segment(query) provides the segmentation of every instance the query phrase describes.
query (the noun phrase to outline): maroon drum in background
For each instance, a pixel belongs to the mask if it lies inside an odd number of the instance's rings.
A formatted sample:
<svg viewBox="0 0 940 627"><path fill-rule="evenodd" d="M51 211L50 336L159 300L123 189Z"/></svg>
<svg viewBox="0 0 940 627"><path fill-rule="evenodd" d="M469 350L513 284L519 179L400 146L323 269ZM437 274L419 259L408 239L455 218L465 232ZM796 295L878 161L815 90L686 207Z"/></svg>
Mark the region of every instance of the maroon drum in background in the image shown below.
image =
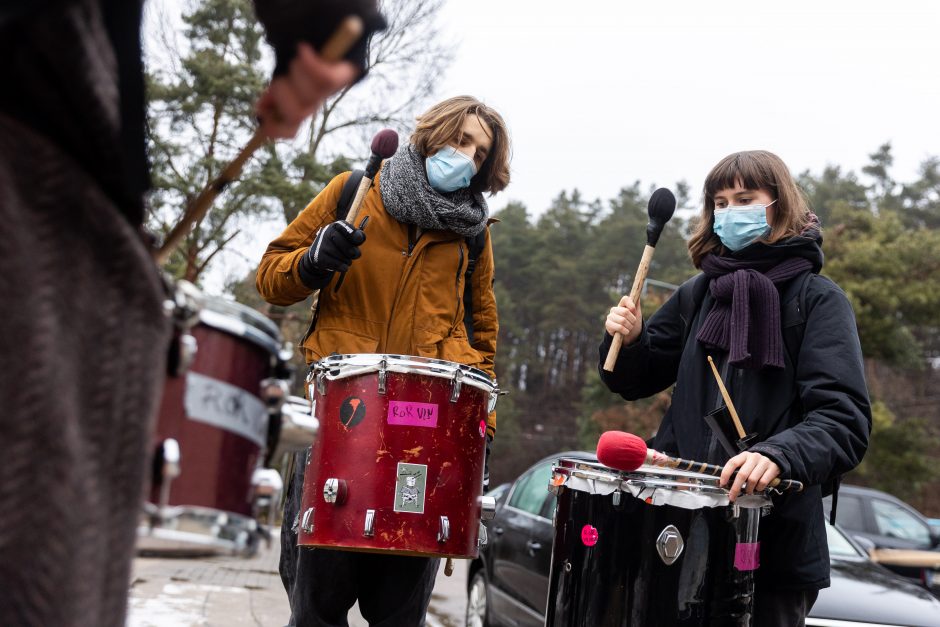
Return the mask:
<svg viewBox="0 0 940 627"><path fill-rule="evenodd" d="M442 557L475 557L486 535L480 519L494 509L482 495L486 437L486 416L494 407L499 389L483 371L447 361L408 356L363 354L326 357L314 366L309 381L320 429L305 471L298 544L302 546Z"/></svg>
<svg viewBox="0 0 940 627"><path fill-rule="evenodd" d="M220 299L202 298L202 306L197 308L198 320L190 331L198 349L190 366L182 375L167 378L155 431L154 473L137 546L142 550L206 550L238 553L253 552L262 530L252 516L253 476L271 436L269 416L284 397L288 386L270 379L281 345L280 331L271 321L248 307ZM277 391L272 398L261 398L261 388Z"/></svg>

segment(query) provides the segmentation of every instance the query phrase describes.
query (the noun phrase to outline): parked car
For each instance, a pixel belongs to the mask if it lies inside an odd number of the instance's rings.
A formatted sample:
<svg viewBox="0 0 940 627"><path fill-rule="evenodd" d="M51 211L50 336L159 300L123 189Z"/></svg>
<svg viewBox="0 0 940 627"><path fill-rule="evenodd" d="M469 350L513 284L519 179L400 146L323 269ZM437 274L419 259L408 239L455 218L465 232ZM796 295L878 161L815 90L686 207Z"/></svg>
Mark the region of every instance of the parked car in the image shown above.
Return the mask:
<svg viewBox="0 0 940 627"><path fill-rule="evenodd" d="M569 452L543 459L528 469L514 483L501 485L491 493L498 497L495 517L489 524L489 542L469 567L467 585L467 627L542 626L547 602L553 535L552 521L556 497L547 490L554 462L561 457L597 460L591 453ZM850 625L940 627L940 602L921 587L872 562L861 547L836 527L826 525L832 562L831 587L822 590L806 624L812 626ZM838 516L842 518L841 491Z"/></svg>
<svg viewBox="0 0 940 627"><path fill-rule="evenodd" d="M857 540L865 538L878 548L901 549L938 550L940 546L940 530L931 526L928 518L903 501L887 493L873 489L850 485L842 485L839 490L837 504L837 523ZM831 496L824 499L827 515L831 504ZM868 544L862 539L863 546Z"/></svg>

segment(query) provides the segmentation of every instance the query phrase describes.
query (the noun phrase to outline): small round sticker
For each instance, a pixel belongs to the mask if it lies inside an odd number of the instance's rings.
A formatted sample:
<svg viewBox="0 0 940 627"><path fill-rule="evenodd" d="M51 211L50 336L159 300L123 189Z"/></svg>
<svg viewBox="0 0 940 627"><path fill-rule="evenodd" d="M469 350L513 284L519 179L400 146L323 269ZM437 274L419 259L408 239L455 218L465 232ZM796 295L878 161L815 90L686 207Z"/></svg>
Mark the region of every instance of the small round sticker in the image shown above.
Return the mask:
<svg viewBox="0 0 940 627"><path fill-rule="evenodd" d="M581 538L584 545L589 547L593 547L597 543L599 536L598 530L592 525L588 524L583 527L581 533Z"/></svg>
<svg viewBox="0 0 940 627"><path fill-rule="evenodd" d="M486 433L486 424L485 420L481 420L479 424L479 429L480 437L485 437Z"/></svg>
<svg viewBox="0 0 940 627"><path fill-rule="evenodd" d="M342 424L348 429L356 426L362 421L366 413L365 403L359 397L348 397L342 403L339 412L339 417Z"/></svg>

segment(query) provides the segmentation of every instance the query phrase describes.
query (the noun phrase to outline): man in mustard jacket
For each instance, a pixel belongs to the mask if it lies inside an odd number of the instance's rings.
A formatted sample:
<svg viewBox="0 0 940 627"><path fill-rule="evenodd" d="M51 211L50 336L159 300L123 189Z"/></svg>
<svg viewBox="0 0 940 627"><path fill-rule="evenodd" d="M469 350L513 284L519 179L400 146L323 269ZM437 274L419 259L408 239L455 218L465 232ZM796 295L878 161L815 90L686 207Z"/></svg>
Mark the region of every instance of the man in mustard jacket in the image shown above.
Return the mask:
<svg viewBox="0 0 940 627"><path fill-rule="evenodd" d="M392 353L444 359L478 368L493 376L498 324L493 288L494 264L488 228L490 218L483 192L498 193L509 183L509 135L500 115L473 97L463 96L442 101L421 116L410 141L383 165L361 206L357 220L369 219L365 228L336 219L336 207L349 172L336 177L266 249L257 276L257 289L271 304L290 305L320 289L316 325L302 342L308 364L334 353ZM348 610L357 599L364 617L373 625L423 625L439 559L305 549L298 556L290 549L282 554L281 572L291 597L292 625L345 625ZM483 233L485 242L468 285L464 285L471 252L467 242ZM472 344L464 324L464 289L472 290ZM285 510L285 528L293 522L290 495ZM288 490L299 498L300 490L295 472ZM495 413L488 416L488 436L495 435ZM347 273L341 290L333 292L340 272ZM287 542L295 542L296 535L288 534Z"/></svg>

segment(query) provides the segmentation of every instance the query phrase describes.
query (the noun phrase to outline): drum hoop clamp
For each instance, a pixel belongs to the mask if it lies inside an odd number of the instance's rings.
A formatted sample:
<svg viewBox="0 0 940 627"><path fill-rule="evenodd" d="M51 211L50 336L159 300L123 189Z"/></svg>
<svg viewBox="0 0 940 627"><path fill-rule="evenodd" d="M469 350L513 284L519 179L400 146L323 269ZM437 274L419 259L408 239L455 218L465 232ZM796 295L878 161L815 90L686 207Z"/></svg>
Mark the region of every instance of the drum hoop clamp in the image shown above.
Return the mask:
<svg viewBox="0 0 940 627"><path fill-rule="evenodd" d="M387 359L383 356L379 366L378 379L378 393L383 395L386 394L387 388Z"/></svg>
<svg viewBox="0 0 940 627"><path fill-rule="evenodd" d="M447 516L442 515L440 518L440 528L438 534L437 539L439 543L445 543L449 540L450 534L450 529L449 520Z"/></svg>
<svg viewBox="0 0 940 627"><path fill-rule="evenodd" d="M456 403L459 398L461 392L463 377L463 370L457 369L454 373L452 381L452 390L450 400L451 403Z"/></svg>
<svg viewBox="0 0 940 627"><path fill-rule="evenodd" d="M374 537L374 531L375 509L367 509L365 514L363 534L364 537Z"/></svg>
<svg viewBox="0 0 940 627"><path fill-rule="evenodd" d="M309 534L314 532L314 527L313 516L315 508L311 507L304 511L301 523L301 528L304 532Z"/></svg>

